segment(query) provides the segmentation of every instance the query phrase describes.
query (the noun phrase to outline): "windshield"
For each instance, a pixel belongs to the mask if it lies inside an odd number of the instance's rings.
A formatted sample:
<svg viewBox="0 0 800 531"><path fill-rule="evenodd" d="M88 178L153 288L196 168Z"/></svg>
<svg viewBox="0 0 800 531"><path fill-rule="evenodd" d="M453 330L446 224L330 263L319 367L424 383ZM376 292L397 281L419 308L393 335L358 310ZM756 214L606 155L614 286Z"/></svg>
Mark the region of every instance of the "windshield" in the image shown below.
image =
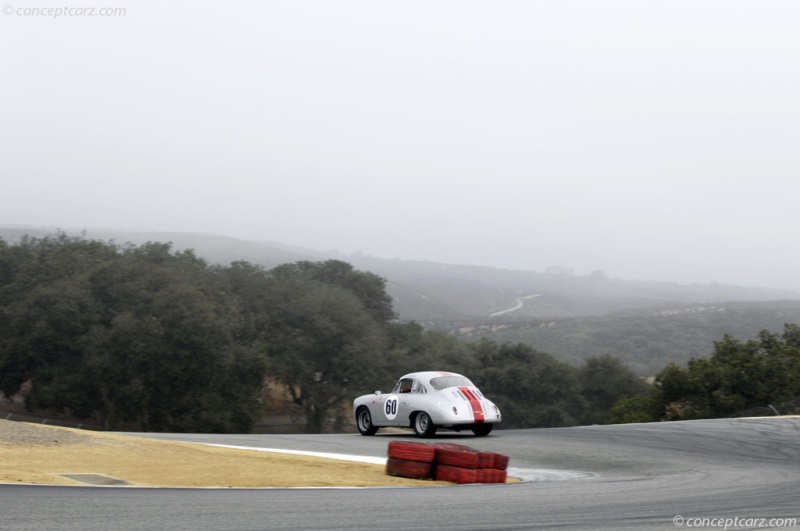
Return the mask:
<svg viewBox="0 0 800 531"><path fill-rule="evenodd" d="M438 377L431 379L430 384L437 391L452 387L467 386L474 387L474 385L468 378L460 376L445 376L443 377Z"/></svg>

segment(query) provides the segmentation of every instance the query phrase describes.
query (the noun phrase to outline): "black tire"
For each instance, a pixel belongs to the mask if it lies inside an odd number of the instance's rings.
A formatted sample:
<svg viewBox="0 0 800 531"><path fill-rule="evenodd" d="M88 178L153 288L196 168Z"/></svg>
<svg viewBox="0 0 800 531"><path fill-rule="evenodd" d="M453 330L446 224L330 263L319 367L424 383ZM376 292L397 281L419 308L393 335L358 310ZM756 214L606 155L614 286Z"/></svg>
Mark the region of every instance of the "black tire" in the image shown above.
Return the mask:
<svg viewBox="0 0 800 531"><path fill-rule="evenodd" d="M490 434L493 428L493 423L481 423L473 425L472 430L475 436L486 436Z"/></svg>
<svg viewBox="0 0 800 531"><path fill-rule="evenodd" d="M364 436L373 436L378 430L378 428L372 424L370 410L366 407L361 407L357 410L356 417L356 422L359 432Z"/></svg>
<svg viewBox="0 0 800 531"><path fill-rule="evenodd" d="M429 415L424 412L419 412L414 417L413 426L416 434L422 438L429 438L434 436L438 428L433 423Z"/></svg>

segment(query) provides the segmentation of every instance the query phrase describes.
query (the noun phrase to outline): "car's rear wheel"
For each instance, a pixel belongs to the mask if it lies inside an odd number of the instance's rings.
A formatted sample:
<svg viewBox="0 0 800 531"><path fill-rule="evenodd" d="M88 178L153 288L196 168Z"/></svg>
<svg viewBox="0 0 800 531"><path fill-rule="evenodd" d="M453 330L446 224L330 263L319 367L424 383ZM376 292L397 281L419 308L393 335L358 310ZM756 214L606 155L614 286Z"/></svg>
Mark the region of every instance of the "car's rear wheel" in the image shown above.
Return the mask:
<svg viewBox="0 0 800 531"><path fill-rule="evenodd" d="M378 427L372 425L371 414L367 407L362 407L357 410L356 419L357 427L361 435L368 436L374 435L378 431Z"/></svg>
<svg viewBox="0 0 800 531"><path fill-rule="evenodd" d="M477 436L486 436L491 433L494 424L490 423L482 423L473 425L472 429L473 433Z"/></svg>
<svg viewBox="0 0 800 531"><path fill-rule="evenodd" d="M415 415L413 426L416 433L419 437L428 438L435 435L437 428L433 423L429 415L424 412L420 412Z"/></svg>

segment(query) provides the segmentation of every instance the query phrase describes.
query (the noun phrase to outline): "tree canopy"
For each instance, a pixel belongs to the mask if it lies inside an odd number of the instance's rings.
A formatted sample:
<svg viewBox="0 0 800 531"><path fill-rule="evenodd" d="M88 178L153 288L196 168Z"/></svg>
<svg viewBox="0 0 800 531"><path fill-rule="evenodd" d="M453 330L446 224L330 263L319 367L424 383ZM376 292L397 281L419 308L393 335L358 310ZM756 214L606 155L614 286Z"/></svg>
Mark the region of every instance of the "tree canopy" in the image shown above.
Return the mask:
<svg viewBox="0 0 800 531"><path fill-rule="evenodd" d="M246 345L234 343L232 335L236 313L230 301L221 296L220 284L207 265L190 252L174 253L166 243L120 248L113 245L61 237L25 241L21 246L26 252L0 290L3 318L3 337L0 343L0 384L6 396L14 392L27 380L34 382L27 400L28 408L67 411L79 418L96 418L109 430L124 422L137 421L142 430L205 431L248 430L259 413L257 399L264 374L264 359Z"/></svg>
<svg viewBox="0 0 800 531"><path fill-rule="evenodd" d="M30 382L27 408L64 413L80 419L92 419L108 430L132 425L143 431L248 432L265 413L262 396L266 383L277 383L302 411L307 431L320 432L332 422L335 430L350 417L349 404L357 395L390 388L401 374L421 370L451 370L466 374L504 410L504 427L562 426L606 420L610 403L641 393L641 384L616 358L598 357L579 367L565 364L526 345L487 341L469 343L444 333L426 330L415 322L397 322L384 279L337 260L285 264L270 270L241 260L226 266L208 264L190 251L175 251L169 243L121 245L59 235L42 238L26 238L14 246L0 240L0 391L8 397Z"/></svg>
<svg viewBox="0 0 800 531"><path fill-rule="evenodd" d="M759 407L770 407L797 399L800 394L800 327L788 323L780 335L763 329L754 340L741 341L726 335L714 344L714 354L709 358L692 359L685 368L672 363L657 374L654 386L648 395L624 400L614 406L613 419L622 422L632 422L666 420L684 420L733 416L739 411Z"/></svg>

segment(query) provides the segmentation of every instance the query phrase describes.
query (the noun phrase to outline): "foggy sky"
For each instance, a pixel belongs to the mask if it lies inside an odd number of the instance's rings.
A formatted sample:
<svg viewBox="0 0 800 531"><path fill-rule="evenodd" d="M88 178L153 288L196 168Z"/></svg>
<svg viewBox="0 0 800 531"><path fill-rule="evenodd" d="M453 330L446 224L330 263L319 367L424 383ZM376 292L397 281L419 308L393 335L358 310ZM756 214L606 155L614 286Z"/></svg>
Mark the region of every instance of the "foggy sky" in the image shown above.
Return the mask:
<svg viewBox="0 0 800 531"><path fill-rule="evenodd" d="M11 1L12 12L0 15L0 224L202 232L372 255L536 270L559 264L583 272L602 270L612 277L800 288L800 207L800 5L793 1L470 1L416 0L212 2L105 2L69 4L74 7L125 6L124 17L25 16L25 8L55 6L52 2Z"/></svg>

